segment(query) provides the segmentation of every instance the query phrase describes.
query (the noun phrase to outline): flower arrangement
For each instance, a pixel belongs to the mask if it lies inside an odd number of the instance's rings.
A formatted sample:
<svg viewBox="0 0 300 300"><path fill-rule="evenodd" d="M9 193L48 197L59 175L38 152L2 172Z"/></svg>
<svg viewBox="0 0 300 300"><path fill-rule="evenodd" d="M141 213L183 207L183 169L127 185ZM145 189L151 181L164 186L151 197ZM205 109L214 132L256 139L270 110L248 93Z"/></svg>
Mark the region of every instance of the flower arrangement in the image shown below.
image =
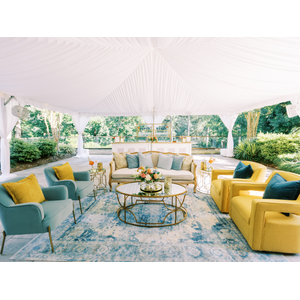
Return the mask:
<svg viewBox="0 0 300 300"><path fill-rule="evenodd" d="M92 161L88 156L89 165L93 166L92 167L93 169L94 161Z"/></svg>
<svg viewBox="0 0 300 300"><path fill-rule="evenodd" d="M112 140L115 141L115 137L112 137Z"/></svg>
<svg viewBox="0 0 300 300"><path fill-rule="evenodd" d="M159 181L159 180L163 179L162 173L158 172L157 168L154 168L152 171L150 168L141 166L137 170L138 174L136 175L132 175L135 179L136 180L147 182Z"/></svg>
<svg viewBox="0 0 300 300"><path fill-rule="evenodd" d="M157 142L158 140L159 139L155 136L151 136L153 137L149 137L149 140L152 142Z"/></svg>
<svg viewBox="0 0 300 300"><path fill-rule="evenodd" d="M208 162L211 164L215 161L215 158L210 157Z"/></svg>

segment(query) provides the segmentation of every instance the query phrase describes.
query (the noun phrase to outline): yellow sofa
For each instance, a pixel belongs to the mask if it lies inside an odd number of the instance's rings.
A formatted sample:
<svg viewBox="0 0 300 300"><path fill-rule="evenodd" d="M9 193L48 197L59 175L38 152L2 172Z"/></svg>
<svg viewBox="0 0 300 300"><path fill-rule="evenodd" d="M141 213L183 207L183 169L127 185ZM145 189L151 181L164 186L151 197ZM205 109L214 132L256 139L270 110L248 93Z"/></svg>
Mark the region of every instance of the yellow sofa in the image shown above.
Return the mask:
<svg viewBox="0 0 300 300"><path fill-rule="evenodd" d="M230 189L230 185L232 181L252 182L264 182L266 173L266 166L254 162L246 161L241 161L246 165L251 164L252 170L253 168L253 173L250 179L229 178L227 179L218 179L218 175L233 175L235 170L224 170L220 169L212 170L211 186L210 193L211 196L217 205L219 209L222 213L229 213L229 203Z"/></svg>
<svg viewBox="0 0 300 300"><path fill-rule="evenodd" d="M231 189L229 212L230 216L245 238L250 246L253 250L289 253L300 253L300 196L295 200L262 199L262 196L246 195L242 195L243 192L251 190L261 191L265 191L267 185L273 176L277 173L282 176L285 180L290 181L300 180L300 175L282 171L274 171L264 183L244 183L232 182ZM290 213L289 217L280 212Z"/></svg>

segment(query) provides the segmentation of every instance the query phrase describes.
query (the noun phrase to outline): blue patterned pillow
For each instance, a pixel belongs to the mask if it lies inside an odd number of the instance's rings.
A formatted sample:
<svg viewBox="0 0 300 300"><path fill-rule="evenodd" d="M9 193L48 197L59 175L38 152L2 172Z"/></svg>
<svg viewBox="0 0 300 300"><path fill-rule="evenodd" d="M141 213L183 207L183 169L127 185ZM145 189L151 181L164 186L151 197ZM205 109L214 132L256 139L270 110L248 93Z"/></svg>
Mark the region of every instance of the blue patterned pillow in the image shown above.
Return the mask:
<svg viewBox="0 0 300 300"><path fill-rule="evenodd" d="M272 178L266 188L263 197L263 199L276 199L291 200L295 200L298 198L300 191L300 181L287 181L280 175L276 173ZM283 213L284 215L289 216L289 213Z"/></svg>
<svg viewBox="0 0 300 300"><path fill-rule="evenodd" d="M159 157L158 161L157 168L165 169L166 170L170 170L172 166L173 160L173 155L167 155L160 153L159 152Z"/></svg>
<svg viewBox="0 0 300 300"><path fill-rule="evenodd" d="M130 169L134 168L138 168L139 166L139 155L137 154L126 154L127 162L129 170Z"/></svg>
<svg viewBox="0 0 300 300"><path fill-rule="evenodd" d="M182 164L185 157L182 155L177 155L173 157L173 161L171 169L176 170L181 170Z"/></svg>
<svg viewBox="0 0 300 300"><path fill-rule="evenodd" d="M250 164L246 166L245 164L240 161L236 168L235 169L233 176L233 178L240 178L247 179L251 178L252 174L253 174L253 170L251 165Z"/></svg>
<svg viewBox="0 0 300 300"><path fill-rule="evenodd" d="M153 168L154 166L153 167L152 155L151 153L147 154L143 154L140 152L138 153L139 157L139 167L143 166L144 167Z"/></svg>

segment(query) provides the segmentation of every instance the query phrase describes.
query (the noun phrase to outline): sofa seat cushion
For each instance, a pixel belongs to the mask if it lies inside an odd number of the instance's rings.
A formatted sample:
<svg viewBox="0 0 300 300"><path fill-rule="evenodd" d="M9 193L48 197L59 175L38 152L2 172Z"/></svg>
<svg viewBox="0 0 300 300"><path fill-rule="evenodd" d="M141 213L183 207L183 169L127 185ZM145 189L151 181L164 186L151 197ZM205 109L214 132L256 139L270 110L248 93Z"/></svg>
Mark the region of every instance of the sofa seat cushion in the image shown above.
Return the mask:
<svg viewBox="0 0 300 300"><path fill-rule="evenodd" d="M131 176L133 175L137 175L137 168L132 169L126 168L121 168L123 169L119 169L114 172L113 171L112 178L115 179L129 179L133 180L135 179Z"/></svg>
<svg viewBox="0 0 300 300"><path fill-rule="evenodd" d="M259 199L263 198L258 196L252 195L248 195L250 196L239 196L233 197L230 201L230 205L234 207L240 214L245 221L249 224L250 220L252 205L252 201L255 199Z"/></svg>
<svg viewBox="0 0 300 300"><path fill-rule="evenodd" d="M213 180L211 183L211 186L220 196L222 184L222 179L215 179L217 180Z"/></svg>
<svg viewBox="0 0 300 300"><path fill-rule="evenodd" d="M184 181L190 181L194 180L194 176L192 172L184 170L176 171L178 170L164 170L166 169L157 168L158 172L160 172L163 176L164 177L170 177L173 179L171 180Z"/></svg>
<svg viewBox="0 0 300 300"><path fill-rule="evenodd" d="M44 230L47 230L47 227L50 226L52 231L54 229L62 223L71 213L73 209L73 201L70 199L67 199L63 200L52 200L41 203L42 206L44 211L44 215L43 224Z"/></svg>

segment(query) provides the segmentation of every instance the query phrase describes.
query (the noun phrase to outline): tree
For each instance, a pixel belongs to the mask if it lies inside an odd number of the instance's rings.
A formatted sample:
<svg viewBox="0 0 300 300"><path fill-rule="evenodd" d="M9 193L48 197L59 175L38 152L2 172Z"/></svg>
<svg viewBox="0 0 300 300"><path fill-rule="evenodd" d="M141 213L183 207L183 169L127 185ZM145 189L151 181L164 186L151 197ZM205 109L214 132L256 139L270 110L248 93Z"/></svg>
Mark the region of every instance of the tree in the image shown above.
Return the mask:
<svg viewBox="0 0 300 300"><path fill-rule="evenodd" d="M257 129L260 115L260 109L256 109L246 113L245 117L247 121L247 137L248 139L252 139L256 137L257 133Z"/></svg>

